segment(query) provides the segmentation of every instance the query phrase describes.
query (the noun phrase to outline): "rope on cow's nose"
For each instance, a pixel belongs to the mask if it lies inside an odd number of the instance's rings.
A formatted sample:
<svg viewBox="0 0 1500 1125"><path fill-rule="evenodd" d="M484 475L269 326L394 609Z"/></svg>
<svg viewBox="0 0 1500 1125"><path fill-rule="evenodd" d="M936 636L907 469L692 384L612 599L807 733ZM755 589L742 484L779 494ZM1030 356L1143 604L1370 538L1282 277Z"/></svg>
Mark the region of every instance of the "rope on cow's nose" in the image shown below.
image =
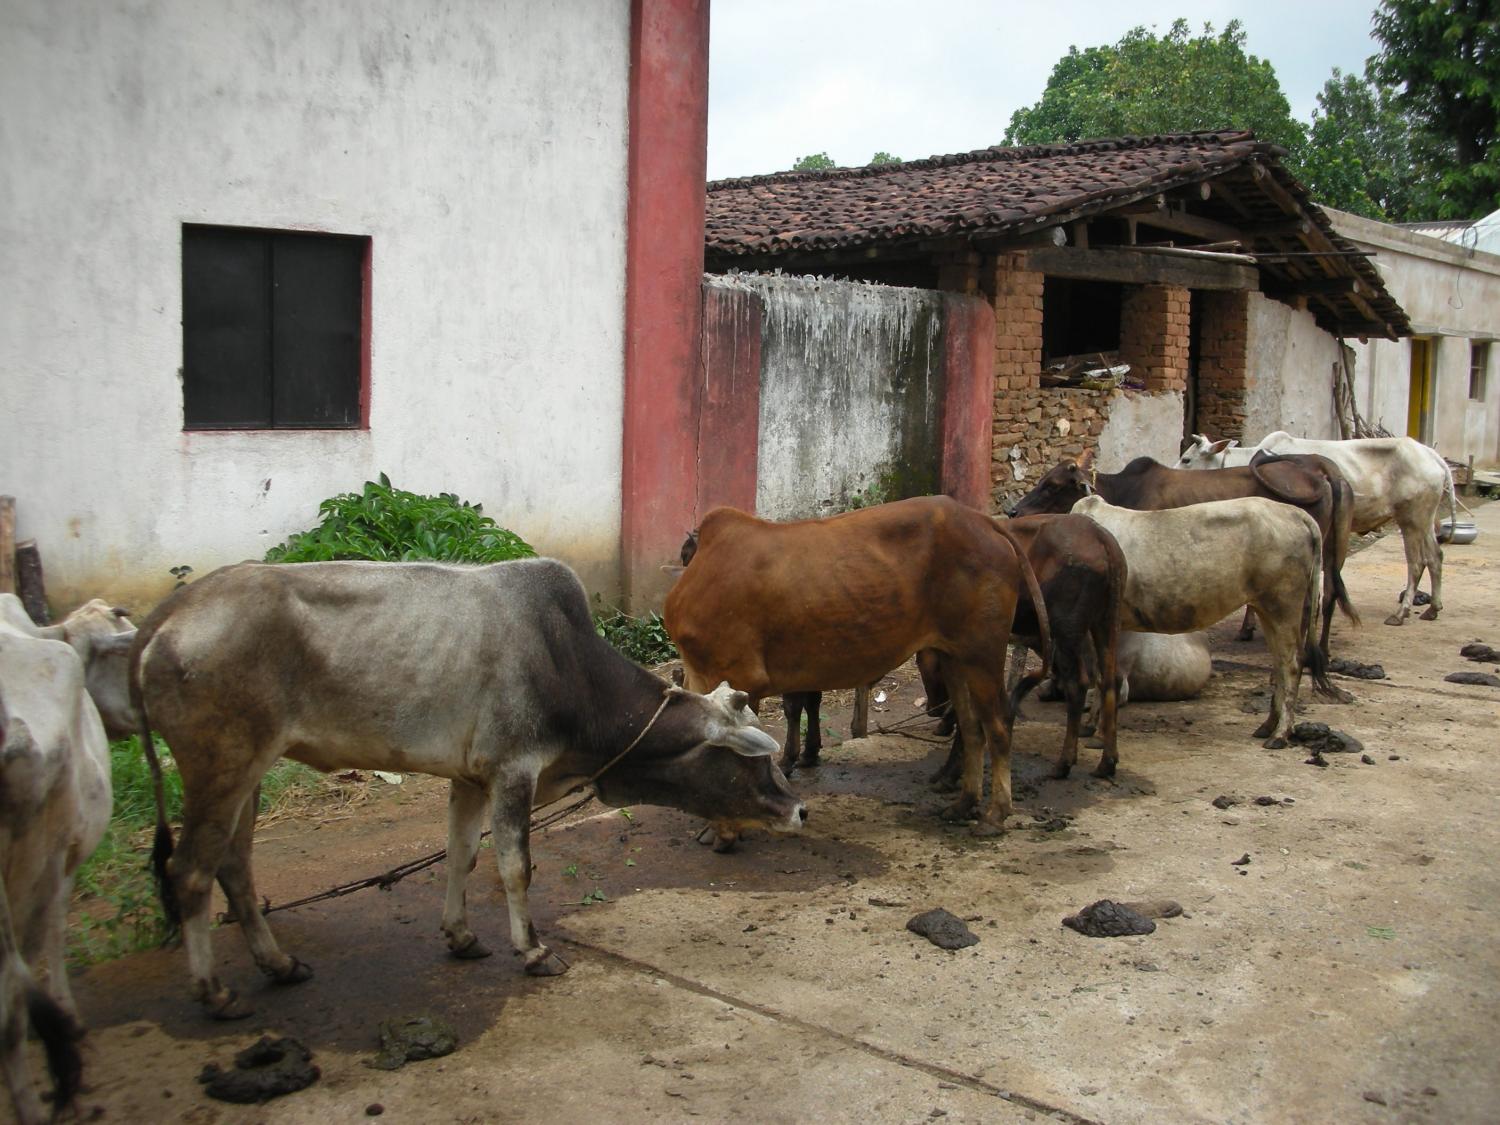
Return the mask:
<svg viewBox="0 0 1500 1125"><path fill-rule="evenodd" d="M447 856L446 848L388 870L384 873L337 886L321 893L274 906L266 899L261 910L262 915L338 898L372 886L388 891L397 883L409 876L443 861ZM640 743L653 727L673 697L668 691L649 720L629 745L583 782L543 807L555 805L591 785L605 772L616 764ZM592 790L566 806L530 820L528 832L543 831L595 800L596 795ZM221 912L217 920L221 925L240 921L232 912ZM486 829L479 837L481 841L492 834Z"/></svg>

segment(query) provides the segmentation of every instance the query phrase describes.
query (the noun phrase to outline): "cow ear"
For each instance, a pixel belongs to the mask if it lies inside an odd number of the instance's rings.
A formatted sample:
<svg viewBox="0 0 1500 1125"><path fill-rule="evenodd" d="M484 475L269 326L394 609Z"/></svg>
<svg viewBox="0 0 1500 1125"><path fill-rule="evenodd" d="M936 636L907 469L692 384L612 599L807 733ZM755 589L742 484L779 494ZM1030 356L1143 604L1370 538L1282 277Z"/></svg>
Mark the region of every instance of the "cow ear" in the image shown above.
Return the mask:
<svg viewBox="0 0 1500 1125"><path fill-rule="evenodd" d="M124 632L113 633L105 636L95 638L91 641L90 649L92 656L103 656L115 654L129 653L135 640L137 633L135 629Z"/></svg>
<svg viewBox="0 0 1500 1125"><path fill-rule="evenodd" d="M714 732L717 737L710 739L714 744L724 746L740 756L748 758L770 757L780 750L779 744L767 733L755 726L746 726L731 728L722 728Z"/></svg>
<svg viewBox="0 0 1500 1125"><path fill-rule="evenodd" d="M1234 439L1224 439L1209 445L1208 452L1216 456L1237 443Z"/></svg>
<svg viewBox="0 0 1500 1125"><path fill-rule="evenodd" d="M1079 468L1086 473L1094 473L1095 452L1092 448L1082 454L1077 463Z"/></svg>
<svg viewBox="0 0 1500 1125"><path fill-rule="evenodd" d="M677 564L663 564L660 568L662 572L672 575L675 577L680 576L685 570L684 566Z"/></svg>
<svg viewBox="0 0 1500 1125"><path fill-rule="evenodd" d="M734 691L728 697L727 704L732 712L738 713L739 711L748 707L749 701L749 695L742 691Z"/></svg>

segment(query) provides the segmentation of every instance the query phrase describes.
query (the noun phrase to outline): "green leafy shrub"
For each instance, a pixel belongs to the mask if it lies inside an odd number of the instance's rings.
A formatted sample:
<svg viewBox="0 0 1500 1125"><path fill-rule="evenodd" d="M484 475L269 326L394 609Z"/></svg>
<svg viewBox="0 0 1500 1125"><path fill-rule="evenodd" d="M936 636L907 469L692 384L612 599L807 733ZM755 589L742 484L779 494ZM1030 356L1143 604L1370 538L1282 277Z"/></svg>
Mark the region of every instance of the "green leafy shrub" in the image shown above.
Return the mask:
<svg viewBox="0 0 1500 1125"><path fill-rule="evenodd" d="M667 632L660 616L654 612L638 618L617 610L594 614L596 632L624 656L642 665L661 664L677 658L678 652Z"/></svg>
<svg viewBox="0 0 1500 1125"><path fill-rule="evenodd" d="M321 523L308 531L291 535L286 542L267 551L267 562L286 563L347 559L382 561L431 560L474 563L489 563L536 556L528 543L483 514L479 504L470 504L449 493L425 496L394 488L383 472L377 481L367 481L360 493L344 493L321 502Z"/></svg>

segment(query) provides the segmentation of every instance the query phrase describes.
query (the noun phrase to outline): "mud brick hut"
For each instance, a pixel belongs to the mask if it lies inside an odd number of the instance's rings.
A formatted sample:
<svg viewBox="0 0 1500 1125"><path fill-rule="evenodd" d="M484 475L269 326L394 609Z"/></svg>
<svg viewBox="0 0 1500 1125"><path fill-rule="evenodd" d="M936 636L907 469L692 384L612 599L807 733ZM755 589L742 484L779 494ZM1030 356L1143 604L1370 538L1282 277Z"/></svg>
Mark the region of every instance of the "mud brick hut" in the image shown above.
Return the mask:
<svg viewBox="0 0 1500 1125"><path fill-rule="evenodd" d="M1349 381L1356 377L1343 341L1409 337L1412 326L1367 252L1342 235L1283 164L1284 151L1245 132L1203 132L1018 148L993 148L890 165L756 176L708 184L705 268L712 274L776 272L914 288L981 301L987 310L976 331L989 393L987 491L993 507L1023 492L1056 459L1096 448L1104 468L1114 468L1140 453L1173 460L1186 433L1202 432L1249 441L1279 427L1310 436L1347 436L1353 421Z"/></svg>

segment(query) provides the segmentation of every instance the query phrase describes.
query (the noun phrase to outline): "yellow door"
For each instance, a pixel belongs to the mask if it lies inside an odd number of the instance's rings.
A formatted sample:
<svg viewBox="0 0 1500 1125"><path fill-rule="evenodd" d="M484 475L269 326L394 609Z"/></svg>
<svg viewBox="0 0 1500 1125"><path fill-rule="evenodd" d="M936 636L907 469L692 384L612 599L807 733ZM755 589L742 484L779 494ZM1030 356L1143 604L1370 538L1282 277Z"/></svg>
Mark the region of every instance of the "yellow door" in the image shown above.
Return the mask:
<svg viewBox="0 0 1500 1125"><path fill-rule="evenodd" d="M1430 338L1413 337L1410 342L1410 378L1407 435L1423 442L1430 441L1432 422L1433 392L1433 365L1434 341Z"/></svg>

